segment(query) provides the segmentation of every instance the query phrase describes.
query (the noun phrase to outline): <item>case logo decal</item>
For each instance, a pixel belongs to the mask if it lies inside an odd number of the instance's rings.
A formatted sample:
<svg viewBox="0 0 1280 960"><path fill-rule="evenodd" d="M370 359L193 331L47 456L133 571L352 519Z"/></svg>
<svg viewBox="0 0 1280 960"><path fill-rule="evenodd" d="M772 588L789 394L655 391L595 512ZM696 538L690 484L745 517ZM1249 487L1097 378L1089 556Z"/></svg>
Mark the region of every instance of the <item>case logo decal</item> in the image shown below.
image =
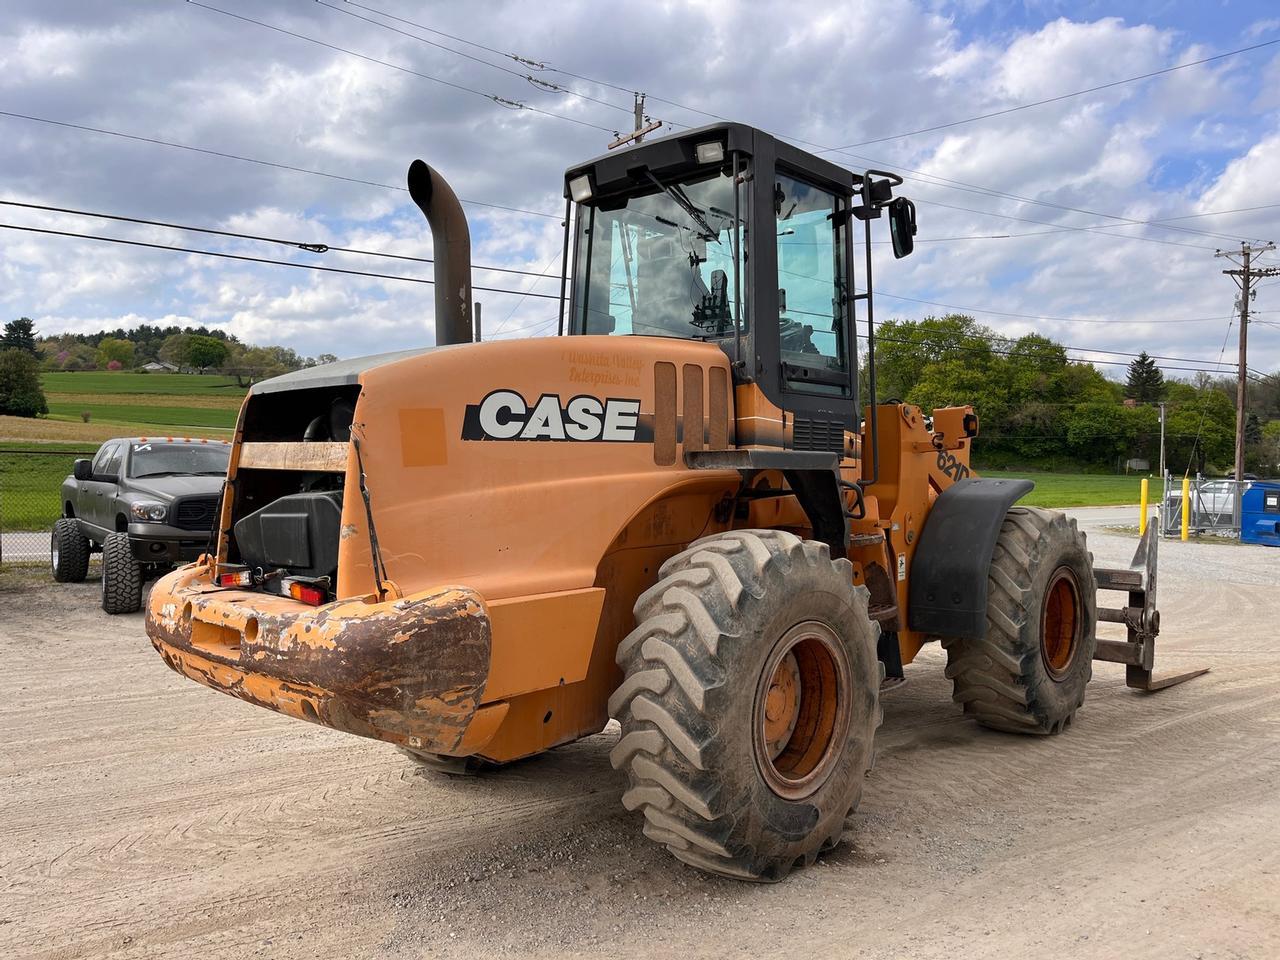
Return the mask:
<svg viewBox="0 0 1280 960"><path fill-rule="evenodd" d="M602 398L589 395L576 395L563 404L558 394L543 394L532 405L516 390L500 389L491 392L478 404L466 405L462 434L464 440L618 442L648 442L652 437L640 435L640 399Z"/></svg>

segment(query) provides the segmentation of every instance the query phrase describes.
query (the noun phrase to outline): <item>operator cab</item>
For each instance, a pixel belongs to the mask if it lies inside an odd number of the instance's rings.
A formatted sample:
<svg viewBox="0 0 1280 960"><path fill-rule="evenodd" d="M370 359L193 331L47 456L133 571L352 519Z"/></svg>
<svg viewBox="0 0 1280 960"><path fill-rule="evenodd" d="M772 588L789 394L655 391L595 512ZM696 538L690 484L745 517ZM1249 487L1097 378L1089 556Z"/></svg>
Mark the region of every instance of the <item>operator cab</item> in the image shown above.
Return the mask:
<svg viewBox="0 0 1280 960"><path fill-rule="evenodd" d="M869 243L870 221L889 208L896 257L911 252L915 207L891 191L902 179L876 171L858 175L748 126L724 122L644 143L599 157L566 172L566 197L572 213L572 283L567 328L569 334L661 336L718 343L731 359L736 383L756 383L771 402L792 414L857 430L858 367L855 334L855 304L866 299L870 326L869 294L856 292L852 219L864 220L861 242ZM866 287L870 290L870 256L866 256Z"/></svg>

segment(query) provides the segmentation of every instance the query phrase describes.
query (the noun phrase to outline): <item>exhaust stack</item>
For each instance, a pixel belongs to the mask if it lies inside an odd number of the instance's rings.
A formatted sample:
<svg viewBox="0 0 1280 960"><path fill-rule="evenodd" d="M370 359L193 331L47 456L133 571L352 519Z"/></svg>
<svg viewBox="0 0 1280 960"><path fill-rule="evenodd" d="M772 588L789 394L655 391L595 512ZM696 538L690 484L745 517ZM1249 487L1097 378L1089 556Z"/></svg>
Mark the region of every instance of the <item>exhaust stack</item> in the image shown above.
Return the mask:
<svg viewBox="0 0 1280 960"><path fill-rule="evenodd" d="M437 345L465 343L472 341L472 326L470 314L471 292L471 265L469 229L465 215L454 191L439 173L419 159L413 161L408 170L408 189L413 200L424 214L429 224L433 239L436 340Z"/></svg>

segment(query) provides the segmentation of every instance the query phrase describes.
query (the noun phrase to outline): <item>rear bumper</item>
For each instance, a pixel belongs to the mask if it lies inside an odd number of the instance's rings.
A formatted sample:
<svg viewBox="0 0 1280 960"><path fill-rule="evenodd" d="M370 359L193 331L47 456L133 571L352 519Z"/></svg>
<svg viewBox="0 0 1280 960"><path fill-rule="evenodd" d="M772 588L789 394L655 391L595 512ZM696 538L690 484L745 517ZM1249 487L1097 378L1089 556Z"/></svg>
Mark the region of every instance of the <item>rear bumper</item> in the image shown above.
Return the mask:
<svg viewBox="0 0 1280 960"><path fill-rule="evenodd" d="M467 588L447 587L379 604L349 599L317 608L262 593L218 589L209 583L209 566L195 565L177 570L156 582L149 599L145 626L154 647L172 669L204 685L269 709L344 731L434 753L463 754L474 752L493 731L506 705L480 706L490 666L491 632L488 612L480 596Z"/></svg>

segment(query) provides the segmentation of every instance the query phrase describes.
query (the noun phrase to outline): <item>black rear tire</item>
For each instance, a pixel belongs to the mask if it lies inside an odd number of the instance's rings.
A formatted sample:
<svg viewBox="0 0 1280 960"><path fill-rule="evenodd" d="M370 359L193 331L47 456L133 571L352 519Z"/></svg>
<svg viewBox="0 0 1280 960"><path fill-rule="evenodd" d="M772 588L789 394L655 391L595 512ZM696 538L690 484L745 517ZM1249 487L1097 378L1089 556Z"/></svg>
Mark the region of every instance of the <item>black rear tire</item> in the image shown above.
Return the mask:
<svg viewBox="0 0 1280 960"><path fill-rule="evenodd" d="M1047 735L1059 734L1071 723L1084 700L1096 645L1096 580L1085 536L1074 521L1057 511L1015 506L1008 511L994 551L988 582L987 637L942 639L948 658L946 676L953 681L953 699L963 705L965 713L986 727L1008 732Z"/></svg>
<svg viewBox="0 0 1280 960"><path fill-rule="evenodd" d="M612 763L629 777L623 805L644 814L644 833L686 863L711 873L751 880L775 881L839 843L847 817L856 806L873 756L873 738L882 717L878 701L881 670L876 655L878 628L867 616L867 590L853 584L850 562L831 559L828 547L780 530L729 531L697 542L661 566L658 583L635 603L638 626L620 645L616 656L626 678L610 700L610 712L622 725L622 737L610 755Z"/></svg>
<svg viewBox="0 0 1280 960"><path fill-rule="evenodd" d="M86 578L90 553L90 542L81 531L77 520L73 518L60 518L54 524L51 535L51 567L54 579L58 582L81 582Z"/></svg>
<svg viewBox="0 0 1280 960"><path fill-rule="evenodd" d="M143 578L141 565L133 555L127 533L116 533L108 536L103 544L102 565L102 609L109 614L124 614L137 612L142 607Z"/></svg>

